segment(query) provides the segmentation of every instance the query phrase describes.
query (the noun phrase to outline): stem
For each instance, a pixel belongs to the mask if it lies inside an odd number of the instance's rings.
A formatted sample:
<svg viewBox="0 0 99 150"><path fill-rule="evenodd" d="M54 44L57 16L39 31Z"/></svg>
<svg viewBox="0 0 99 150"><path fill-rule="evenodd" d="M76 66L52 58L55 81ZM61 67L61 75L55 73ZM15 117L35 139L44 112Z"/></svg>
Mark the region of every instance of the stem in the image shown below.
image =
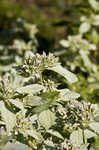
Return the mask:
<svg viewBox="0 0 99 150"><path fill-rule="evenodd" d="M41 85L43 85L43 81L42 72L40 75L40 79Z"/></svg>
<svg viewBox="0 0 99 150"><path fill-rule="evenodd" d="M28 136L25 136L26 140L27 140L28 144L32 149L33 150L35 150L35 146L34 145L31 141L32 140L29 140Z"/></svg>

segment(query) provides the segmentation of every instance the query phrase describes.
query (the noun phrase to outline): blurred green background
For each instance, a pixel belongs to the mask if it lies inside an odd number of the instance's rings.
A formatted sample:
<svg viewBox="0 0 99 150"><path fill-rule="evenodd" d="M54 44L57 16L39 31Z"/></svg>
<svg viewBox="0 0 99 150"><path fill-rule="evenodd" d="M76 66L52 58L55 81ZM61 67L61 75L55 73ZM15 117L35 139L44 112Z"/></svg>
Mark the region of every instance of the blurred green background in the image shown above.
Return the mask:
<svg viewBox="0 0 99 150"><path fill-rule="evenodd" d="M36 24L39 30L38 34L38 38L40 46L39 48L43 50L51 50L57 47L58 43L59 40L66 37L68 34L72 34L76 33L79 25L80 16L83 14L89 14L91 10L89 5L88 1L84 2L83 0L74 0L76 1L70 0L0 0L0 31L9 29L11 26L12 22L17 21L15 20L19 17L22 17L31 23Z"/></svg>

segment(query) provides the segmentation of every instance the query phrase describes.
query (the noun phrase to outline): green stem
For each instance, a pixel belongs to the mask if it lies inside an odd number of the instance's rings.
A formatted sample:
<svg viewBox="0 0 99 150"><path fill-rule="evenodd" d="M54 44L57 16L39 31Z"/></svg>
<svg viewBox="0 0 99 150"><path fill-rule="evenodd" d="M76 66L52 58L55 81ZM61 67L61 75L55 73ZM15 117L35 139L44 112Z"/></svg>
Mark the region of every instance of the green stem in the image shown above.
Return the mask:
<svg viewBox="0 0 99 150"><path fill-rule="evenodd" d="M28 143L28 145L33 149L31 150L35 150L34 145L31 140L30 141L28 136L25 136L26 139Z"/></svg>
<svg viewBox="0 0 99 150"><path fill-rule="evenodd" d="M41 72L40 77L40 82L42 86L43 84L43 77Z"/></svg>

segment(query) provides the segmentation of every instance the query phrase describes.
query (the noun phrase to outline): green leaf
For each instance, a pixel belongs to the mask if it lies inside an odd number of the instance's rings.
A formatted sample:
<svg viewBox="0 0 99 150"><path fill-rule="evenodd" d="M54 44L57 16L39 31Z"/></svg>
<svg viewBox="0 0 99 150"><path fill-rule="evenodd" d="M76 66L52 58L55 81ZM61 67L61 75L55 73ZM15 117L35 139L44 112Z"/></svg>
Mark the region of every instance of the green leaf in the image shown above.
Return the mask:
<svg viewBox="0 0 99 150"><path fill-rule="evenodd" d="M22 110L24 109L23 103L17 100L9 99L10 104L11 103L18 108Z"/></svg>
<svg viewBox="0 0 99 150"><path fill-rule="evenodd" d="M57 99L58 95L59 97L59 92L57 91L54 91L50 92L45 92L41 94L41 97L44 99L52 99L52 101Z"/></svg>
<svg viewBox="0 0 99 150"><path fill-rule="evenodd" d="M51 130L51 129L46 132L52 135L57 137L58 138L63 140L64 139L62 135L57 131Z"/></svg>
<svg viewBox="0 0 99 150"><path fill-rule="evenodd" d="M1 116L2 118L5 123L6 127L8 133L12 130L16 123L16 118L15 114L14 114L6 108L6 107L3 101L0 101L0 108Z"/></svg>
<svg viewBox="0 0 99 150"><path fill-rule="evenodd" d="M89 71L93 70L92 69L92 64L89 58L87 53L85 51L81 50L80 49L80 54L85 66L88 70Z"/></svg>
<svg viewBox="0 0 99 150"><path fill-rule="evenodd" d="M98 2L95 0L89 0L89 2L92 8L96 11L98 11L99 9L99 2Z"/></svg>
<svg viewBox="0 0 99 150"><path fill-rule="evenodd" d="M87 146L88 148L88 144L83 144L85 145L75 146L74 146L72 150L88 150Z"/></svg>
<svg viewBox="0 0 99 150"><path fill-rule="evenodd" d="M91 150L97 150L92 147L90 149Z"/></svg>
<svg viewBox="0 0 99 150"><path fill-rule="evenodd" d="M76 76L77 75L75 75L69 71L65 68L64 68L60 65L56 65L58 66L51 67L46 69L51 70L57 73L58 73L68 80L70 83L73 83L77 81L78 80Z"/></svg>
<svg viewBox="0 0 99 150"><path fill-rule="evenodd" d="M24 101L25 105L32 106L38 106L44 103L44 101L41 97L37 96L29 95L30 96L26 96L24 99Z"/></svg>
<svg viewBox="0 0 99 150"><path fill-rule="evenodd" d="M16 143L16 144L8 142L4 148L3 150L33 150L27 146L27 145L19 143Z"/></svg>
<svg viewBox="0 0 99 150"><path fill-rule="evenodd" d="M55 91L51 92L46 92L41 94L42 102L43 103L38 106L32 109L34 110L31 110L35 113L40 113L45 110L47 110L51 105L52 107L52 103L53 105L57 100L59 93L58 91Z"/></svg>
<svg viewBox="0 0 99 150"><path fill-rule="evenodd" d="M66 48L70 46L69 43L69 41L65 40L61 40L60 43L63 47L67 47Z"/></svg>
<svg viewBox="0 0 99 150"><path fill-rule="evenodd" d="M77 130L72 132L71 136L70 134L70 139L72 143L74 146L78 146L83 144L83 132L80 128Z"/></svg>
<svg viewBox="0 0 99 150"><path fill-rule="evenodd" d="M61 99L65 101L66 99L66 101L79 98L80 96L81 95L75 92L73 92L68 89L61 89L63 90L58 90L60 93Z"/></svg>
<svg viewBox="0 0 99 150"><path fill-rule="evenodd" d="M85 22L81 24L79 30L80 33L82 34L88 32L90 30L91 26L88 22Z"/></svg>
<svg viewBox="0 0 99 150"><path fill-rule="evenodd" d="M84 131L85 138L87 139L92 138L92 137L97 136L95 133L87 129Z"/></svg>
<svg viewBox="0 0 99 150"><path fill-rule="evenodd" d="M97 122L99 122L99 112L96 112L98 113L94 115L94 120Z"/></svg>
<svg viewBox="0 0 99 150"><path fill-rule="evenodd" d="M79 150L88 150L88 145L90 144L84 144L83 146L82 144Z"/></svg>
<svg viewBox="0 0 99 150"><path fill-rule="evenodd" d="M33 114L30 118L30 120L33 124L36 119L37 121L37 114L36 114L34 116Z"/></svg>
<svg viewBox="0 0 99 150"><path fill-rule="evenodd" d="M37 140L38 140L42 141L43 139L42 135L40 134L41 133L34 130L26 130L25 133L34 138Z"/></svg>
<svg viewBox="0 0 99 150"><path fill-rule="evenodd" d="M41 112L39 116L39 122L41 125L42 126L47 130L53 125L55 124L55 120L56 118L54 113L53 113L49 110L44 110L46 111Z"/></svg>
<svg viewBox="0 0 99 150"><path fill-rule="evenodd" d="M94 131L99 134L99 122L93 122L89 124L89 127Z"/></svg>
<svg viewBox="0 0 99 150"><path fill-rule="evenodd" d="M4 121L1 121L0 119L0 125L5 125Z"/></svg>
<svg viewBox="0 0 99 150"><path fill-rule="evenodd" d="M93 25L98 26L99 24L99 15L95 15L95 19L93 23Z"/></svg>
<svg viewBox="0 0 99 150"><path fill-rule="evenodd" d="M41 85L39 84L32 84L30 85L19 88L16 89L16 93L17 92L21 94L34 94L39 92L45 88Z"/></svg>

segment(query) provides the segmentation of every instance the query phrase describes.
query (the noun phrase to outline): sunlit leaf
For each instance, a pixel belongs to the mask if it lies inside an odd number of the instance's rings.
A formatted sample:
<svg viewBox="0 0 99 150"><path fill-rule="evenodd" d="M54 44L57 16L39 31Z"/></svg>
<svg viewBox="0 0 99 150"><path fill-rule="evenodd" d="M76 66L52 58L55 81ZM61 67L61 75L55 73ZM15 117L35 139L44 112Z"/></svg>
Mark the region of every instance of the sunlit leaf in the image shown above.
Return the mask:
<svg viewBox="0 0 99 150"><path fill-rule="evenodd" d="M57 131L53 130L49 129L51 130L49 130L46 132L52 135L57 137L58 138L63 140L64 139L62 135Z"/></svg>
<svg viewBox="0 0 99 150"><path fill-rule="evenodd" d="M68 89L61 89L63 90L58 90L60 93L61 99L65 101L66 99L66 101L79 98L80 96L81 95L75 92L73 92Z"/></svg>
<svg viewBox="0 0 99 150"><path fill-rule="evenodd" d="M89 127L94 131L97 133L99 133L99 122L93 122L89 124Z"/></svg>
<svg viewBox="0 0 99 150"><path fill-rule="evenodd" d="M17 90L15 91L21 94L34 94L38 92L39 92L45 88L41 85L37 84L33 84L29 85L15 89Z"/></svg>
<svg viewBox="0 0 99 150"><path fill-rule="evenodd" d="M79 30L80 33L82 34L88 32L90 30L91 26L89 23L85 22L81 24Z"/></svg>
<svg viewBox="0 0 99 150"><path fill-rule="evenodd" d="M42 112L41 112L39 116L39 121L41 125L42 126L47 130L53 125L55 124L55 120L56 118L54 112L53 114L50 110L46 110Z"/></svg>
<svg viewBox="0 0 99 150"><path fill-rule="evenodd" d="M89 71L92 70L92 64L89 58L87 53L85 51L81 50L80 49L80 54L85 66Z"/></svg>
<svg viewBox="0 0 99 150"><path fill-rule="evenodd" d="M4 148L3 150L33 150L27 146L27 145L19 143L16 144L8 142Z"/></svg>
<svg viewBox="0 0 99 150"><path fill-rule="evenodd" d="M39 134L41 133L34 130L26 130L25 133L29 135L30 136L31 136L36 139L41 141L42 139L43 141L43 138L41 134Z"/></svg>
<svg viewBox="0 0 99 150"><path fill-rule="evenodd" d="M34 106L38 106L44 103L44 101L41 97L37 96L29 95L30 96L26 96L24 99L24 101L25 105Z"/></svg>
<svg viewBox="0 0 99 150"><path fill-rule="evenodd" d="M67 48L68 46L69 48L69 41L65 40L61 40L60 43L62 46Z"/></svg>
<svg viewBox="0 0 99 150"><path fill-rule="evenodd" d="M3 103L5 102L0 101L0 110L2 118L5 123L6 127L8 133L12 130L16 123L16 118L15 114L14 114L6 108L5 104Z"/></svg>
<svg viewBox="0 0 99 150"><path fill-rule="evenodd" d="M76 75L75 75L69 71L67 69L62 67L61 65L56 65L58 66L48 68L48 69L58 73L68 80L70 83L73 83L77 81L77 79Z"/></svg>
<svg viewBox="0 0 99 150"><path fill-rule="evenodd" d="M22 110L24 109L23 103L17 100L9 99L10 104L11 103L18 108Z"/></svg>
<svg viewBox="0 0 99 150"><path fill-rule="evenodd" d="M95 134L95 133L87 129L84 131L84 134L87 139L91 138L98 135Z"/></svg>
<svg viewBox="0 0 99 150"><path fill-rule="evenodd" d="M98 11L99 9L99 2L98 2L95 0L89 0L89 2L92 8L96 11Z"/></svg>
<svg viewBox="0 0 99 150"><path fill-rule="evenodd" d="M79 150L88 150L88 144L83 144L85 145L81 145Z"/></svg>
<svg viewBox="0 0 99 150"><path fill-rule="evenodd" d="M70 139L73 145L78 146L83 144L83 132L80 128L77 130L72 132L71 136L70 134Z"/></svg>

